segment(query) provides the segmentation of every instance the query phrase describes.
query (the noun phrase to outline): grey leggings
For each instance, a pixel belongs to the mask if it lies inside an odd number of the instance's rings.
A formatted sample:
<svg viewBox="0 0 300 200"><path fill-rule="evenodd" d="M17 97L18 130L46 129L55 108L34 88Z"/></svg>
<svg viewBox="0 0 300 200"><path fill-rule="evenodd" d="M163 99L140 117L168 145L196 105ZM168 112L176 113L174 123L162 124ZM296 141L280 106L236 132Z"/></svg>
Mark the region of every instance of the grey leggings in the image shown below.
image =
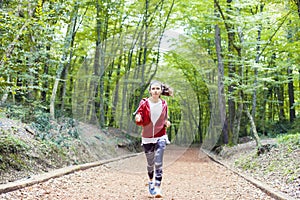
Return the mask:
<svg viewBox="0 0 300 200"><path fill-rule="evenodd" d="M153 179L154 173L154 167L155 169L155 185L159 187L162 179L163 167L163 157L164 151L166 147L166 141L164 140L158 140L157 143L155 143L143 144L143 146L147 161L147 169L148 175L150 179Z"/></svg>

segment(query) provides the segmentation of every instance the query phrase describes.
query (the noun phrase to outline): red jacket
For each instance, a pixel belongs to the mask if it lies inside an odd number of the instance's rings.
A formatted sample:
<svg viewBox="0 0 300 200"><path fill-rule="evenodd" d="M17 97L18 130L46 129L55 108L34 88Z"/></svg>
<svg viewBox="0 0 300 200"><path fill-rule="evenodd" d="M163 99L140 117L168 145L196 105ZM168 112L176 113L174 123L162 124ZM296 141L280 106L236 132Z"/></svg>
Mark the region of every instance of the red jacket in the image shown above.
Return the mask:
<svg viewBox="0 0 300 200"><path fill-rule="evenodd" d="M143 126L142 133L142 137L146 138L150 138L155 137L153 138L160 137L167 134L166 133L165 123L168 118L167 109L167 103L165 100L161 99L162 103L162 112L154 127L153 128L153 124L151 120L150 110L150 106L149 102L147 98L143 98L140 102L137 112L137 113L141 115L141 121L135 123L139 126Z"/></svg>

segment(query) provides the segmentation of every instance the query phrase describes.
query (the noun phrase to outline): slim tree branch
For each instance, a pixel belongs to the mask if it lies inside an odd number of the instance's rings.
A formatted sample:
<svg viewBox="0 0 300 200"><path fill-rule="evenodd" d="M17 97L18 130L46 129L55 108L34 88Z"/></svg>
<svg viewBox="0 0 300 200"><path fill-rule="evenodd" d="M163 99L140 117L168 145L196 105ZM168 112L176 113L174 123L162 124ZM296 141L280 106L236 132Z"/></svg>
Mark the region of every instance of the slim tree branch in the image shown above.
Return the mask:
<svg viewBox="0 0 300 200"><path fill-rule="evenodd" d="M288 17L291 13L291 11L290 11L284 16L283 20L272 35L271 36L266 44L262 49L260 53L258 54L257 58L258 60L263 53L266 48L271 44L272 40L276 34L280 29Z"/></svg>

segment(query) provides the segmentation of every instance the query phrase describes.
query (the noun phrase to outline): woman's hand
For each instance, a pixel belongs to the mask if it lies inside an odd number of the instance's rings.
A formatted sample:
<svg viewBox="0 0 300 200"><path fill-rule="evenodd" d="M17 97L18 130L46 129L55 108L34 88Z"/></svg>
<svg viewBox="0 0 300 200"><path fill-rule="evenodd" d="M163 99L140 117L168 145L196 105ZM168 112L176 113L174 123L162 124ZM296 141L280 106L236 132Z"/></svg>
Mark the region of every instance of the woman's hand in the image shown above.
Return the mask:
<svg viewBox="0 0 300 200"><path fill-rule="evenodd" d="M135 116L135 120L136 122L140 122L141 120L141 115L140 114L136 114Z"/></svg>
<svg viewBox="0 0 300 200"><path fill-rule="evenodd" d="M165 125L167 128L171 126L171 122L167 120L166 122L165 120Z"/></svg>

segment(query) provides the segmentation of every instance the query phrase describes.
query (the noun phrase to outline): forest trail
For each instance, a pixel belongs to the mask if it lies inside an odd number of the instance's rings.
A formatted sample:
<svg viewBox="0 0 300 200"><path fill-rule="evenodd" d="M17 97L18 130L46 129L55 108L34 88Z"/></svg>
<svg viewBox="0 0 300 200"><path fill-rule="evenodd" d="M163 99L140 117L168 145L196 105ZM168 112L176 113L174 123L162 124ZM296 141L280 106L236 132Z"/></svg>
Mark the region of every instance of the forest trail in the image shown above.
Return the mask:
<svg viewBox="0 0 300 200"><path fill-rule="evenodd" d="M123 199L134 200L153 199L148 195L147 186L146 160L144 154L139 155L73 173L11 192L0 194L0 199L20 199L24 200L43 199L55 200L53 199L76 200L88 199L92 200ZM262 191L247 181L223 166L213 161L197 148L191 148L187 149L169 145L165 153L164 162L164 173L162 185L163 199L176 200L190 199L200 200L198 199L207 200L249 200L262 199L264 200L273 199Z"/></svg>

